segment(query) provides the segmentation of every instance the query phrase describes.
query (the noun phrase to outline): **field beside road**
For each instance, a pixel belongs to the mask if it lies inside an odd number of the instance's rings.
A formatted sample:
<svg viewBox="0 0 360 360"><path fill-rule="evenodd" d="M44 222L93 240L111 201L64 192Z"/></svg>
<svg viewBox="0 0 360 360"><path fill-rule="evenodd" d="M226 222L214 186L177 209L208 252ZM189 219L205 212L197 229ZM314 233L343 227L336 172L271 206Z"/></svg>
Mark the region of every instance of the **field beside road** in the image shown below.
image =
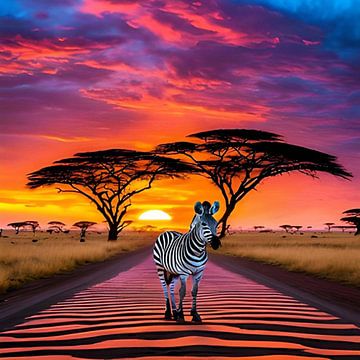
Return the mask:
<svg viewBox="0 0 360 360"><path fill-rule="evenodd" d="M0 238L0 293L4 293L9 290L21 287L23 284L33 280L50 276L54 274L72 270L78 266L89 263L102 261L116 254L131 251L150 244L154 242L156 238L156 233L140 232L126 232L122 233L117 241L107 242L107 234L87 233L86 242L80 243L78 231L67 234L59 233L61 234L36 233L35 238L31 232L21 232L16 236L13 231L5 231L4 237Z"/></svg>
<svg viewBox="0 0 360 360"><path fill-rule="evenodd" d="M79 266L84 264L102 261L116 254L132 251L144 246L149 245L155 241L157 233L149 232L124 232L116 242L107 242L107 234L88 233L86 243L79 243L79 233L61 234L36 233L35 238L31 232L23 232L17 235L12 231L6 231L0 241L0 293L4 293L11 289L19 288L24 284L36 279L48 277L54 274L72 270ZM222 246L216 253L234 256L238 256L280 266L290 271L303 272L354 286L360 287L360 238L348 233L318 232L305 232L304 235L281 232L269 233L243 232L228 236L222 240Z"/></svg>
<svg viewBox="0 0 360 360"><path fill-rule="evenodd" d="M302 235L298 234L290 234L283 232L268 233L246 232L234 234L223 239L220 252L227 255L238 256L264 262L270 264L279 265L291 271L304 272L321 277L355 286L360 287L360 238L348 233L322 232L306 232Z"/></svg>

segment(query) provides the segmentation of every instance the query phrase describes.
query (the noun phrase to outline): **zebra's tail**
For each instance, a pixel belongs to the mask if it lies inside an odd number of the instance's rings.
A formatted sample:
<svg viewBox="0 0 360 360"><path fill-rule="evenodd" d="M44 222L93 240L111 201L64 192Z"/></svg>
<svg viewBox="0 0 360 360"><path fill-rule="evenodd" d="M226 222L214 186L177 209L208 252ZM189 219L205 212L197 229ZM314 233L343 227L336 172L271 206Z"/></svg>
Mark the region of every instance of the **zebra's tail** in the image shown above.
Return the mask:
<svg viewBox="0 0 360 360"><path fill-rule="evenodd" d="M169 286L174 277L174 275L168 272L164 269L161 267L157 267L157 271L160 281L165 285Z"/></svg>
<svg viewBox="0 0 360 360"><path fill-rule="evenodd" d="M168 287L173 279L173 274L170 273L164 270L164 275L167 286L168 284Z"/></svg>

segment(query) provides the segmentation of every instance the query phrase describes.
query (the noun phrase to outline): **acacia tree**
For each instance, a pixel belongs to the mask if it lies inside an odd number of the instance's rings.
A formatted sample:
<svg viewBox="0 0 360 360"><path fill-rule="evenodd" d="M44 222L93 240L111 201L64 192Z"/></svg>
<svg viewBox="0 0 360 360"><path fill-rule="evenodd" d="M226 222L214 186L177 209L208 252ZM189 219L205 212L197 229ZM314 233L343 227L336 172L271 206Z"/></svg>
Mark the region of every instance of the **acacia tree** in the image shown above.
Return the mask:
<svg viewBox="0 0 360 360"><path fill-rule="evenodd" d="M348 223L353 225L356 229L355 236L358 235L360 235L360 208L355 208L357 209L350 209L343 212L343 214L349 215L340 219L340 220Z"/></svg>
<svg viewBox="0 0 360 360"><path fill-rule="evenodd" d="M331 230L331 227L336 224L332 222L328 222L323 224L326 225L328 228L328 232L332 231Z"/></svg>
<svg viewBox="0 0 360 360"><path fill-rule="evenodd" d="M290 230L291 230L293 226L291 225L286 224L278 226L286 231L287 234Z"/></svg>
<svg viewBox="0 0 360 360"><path fill-rule="evenodd" d="M60 232L64 232L65 231L64 229L65 223L64 223L60 221L51 221L47 224L50 225L48 229L52 231Z"/></svg>
<svg viewBox="0 0 360 360"><path fill-rule="evenodd" d="M299 230L304 226L297 225L295 226L293 226L291 227L295 229L295 232L299 232Z"/></svg>
<svg viewBox="0 0 360 360"><path fill-rule="evenodd" d="M179 156L197 168L199 174L209 179L221 192L225 205L225 209L219 221L221 237L225 236L228 219L237 205L248 193L256 188L264 179L286 173L296 171L316 178L318 172L325 172L348 180L352 175L336 162L336 157L314 150L290 144L285 143L280 135L263 131L244 129L219 129L192 134L187 137L195 138L194 142L181 141L159 145L155 150L160 154Z"/></svg>
<svg viewBox="0 0 360 360"><path fill-rule="evenodd" d="M150 188L154 180L165 177L183 177L188 172L197 171L193 167L178 160L160 156L151 152L145 152L123 149L112 149L101 151L78 153L71 158L64 159L57 161L52 165L28 174L29 181L27 186L32 189L59 184L58 191L62 193L73 193L82 195L96 206L108 224L109 228L108 240L116 240L119 233L123 230L127 223L125 216L130 205L132 197Z"/></svg>
<svg viewBox="0 0 360 360"><path fill-rule="evenodd" d="M96 222L88 221L80 221L73 224L74 227L78 227L80 230L80 242L85 242L86 232L88 228L96 224Z"/></svg>
<svg viewBox="0 0 360 360"><path fill-rule="evenodd" d="M255 231L260 230L265 228L265 226L263 226L257 225L259 226L254 226L254 229Z"/></svg>
<svg viewBox="0 0 360 360"><path fill-rule="evenodd" d="M17 222L9 223L7 226L14 228L16 234L18 234L20 230L20 228L30 227L34 235L35 235L36 230L39 226L39 223L36 221L23 221L21 222Z"/></svg>
<svg viewBox="0 0 360 360"><path fill-rule="evenodd" d="M26 221L23 221L19 222L15 222L7 224L7 226L11 227L15 230L15 234L19 234L21 228L27 226L27 222Z"/></svg>
<svg viewBox="0 0 360 360"><path fill-rule="evenodd" d="M36 229L40 226L38 222L39 221L26 221L26 226L30 227L34 235L35 235Z"/></svg>

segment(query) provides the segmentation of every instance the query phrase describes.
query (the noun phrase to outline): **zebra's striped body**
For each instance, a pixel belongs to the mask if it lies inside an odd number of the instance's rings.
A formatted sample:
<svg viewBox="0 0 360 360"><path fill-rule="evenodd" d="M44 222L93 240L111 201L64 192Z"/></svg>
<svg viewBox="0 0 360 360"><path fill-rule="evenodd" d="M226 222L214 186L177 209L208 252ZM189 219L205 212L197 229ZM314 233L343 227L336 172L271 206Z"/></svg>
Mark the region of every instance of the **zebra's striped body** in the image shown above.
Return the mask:
<svg viewBox="0 0 360 360"><path fill-rule="evenodd" d="M216 249L219 245L219 240L216 234L217 221L211 215L218 210L219 205L216 201L211 208L210 203L206 202L202 204L199 202L195 204L196 214L191 225L191 230L187 233L183 234L173 231L168 231L160 234L155 243L153 251L153 256L159 278L165 295L166 305L165 319L171 319L170 301L168 295L168 287L170 288L171 304L174 318L181 321L184 320L182 305L186 290L186 279L191 275L193 279L193 286L192 290L193 300L191 313L194 321L200 322L201 318L196 311L196 300L198 285L202 277L208 257L206 250L206 245L210 243ZM181 282L179 306L177 310L175 301L174 290L176 282L180 278Z"/></svg>
<svg viewBox="0 0 360 360"><path fill-rule="evenodd" d="M194 229L187 233L183 234L176 232L170 231L162 233L158 238L155 244L153 254L154 260L158 270L158 272L165 271L175 276L182 275L192 275L204 270L208 257L204 242L200 240L199 227L194 227Z"/></svg>

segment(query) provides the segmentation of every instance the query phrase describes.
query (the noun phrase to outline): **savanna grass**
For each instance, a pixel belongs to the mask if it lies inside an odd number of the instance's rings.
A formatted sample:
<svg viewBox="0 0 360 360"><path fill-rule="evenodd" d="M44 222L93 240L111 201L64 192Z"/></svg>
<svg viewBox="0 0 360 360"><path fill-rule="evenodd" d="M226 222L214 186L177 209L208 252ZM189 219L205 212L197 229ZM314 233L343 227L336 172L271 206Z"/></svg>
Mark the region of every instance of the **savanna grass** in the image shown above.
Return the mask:
<svg viewBox="0 0 360 360"><path fill-rule="evenodd" d="M298 234L286 234L285 232L267 233L261 233L249 232L247 233L240 233L228 236L222 240L222 245L221 252L228 255L239 256L267 263L281 266L291 271L303 272L336 281L360 287L360 238L348 233L322 232L315 233L306 232L302 235Z"/></svg>
<svg viewBox="0 0 360 360"><path fill-rule="evenodd" d="M77 233L63 234L64 233L57 234L37 233L34 238L33 233L25 232L16 235L10 231L5 233L5 237L0 238L0 293L4 293L11 289L22 287L23 284L36 279L48 277L54 274L72 270L78 266L83 264L102 261L116 254L131 251L150 244L154 242L157 234L144 232L138 233L126 232L122 233L117 241L107 242L107 234L88 233L85 243L79 243L79 236ZM38 241L33 242L34 239Z"/></svg>

